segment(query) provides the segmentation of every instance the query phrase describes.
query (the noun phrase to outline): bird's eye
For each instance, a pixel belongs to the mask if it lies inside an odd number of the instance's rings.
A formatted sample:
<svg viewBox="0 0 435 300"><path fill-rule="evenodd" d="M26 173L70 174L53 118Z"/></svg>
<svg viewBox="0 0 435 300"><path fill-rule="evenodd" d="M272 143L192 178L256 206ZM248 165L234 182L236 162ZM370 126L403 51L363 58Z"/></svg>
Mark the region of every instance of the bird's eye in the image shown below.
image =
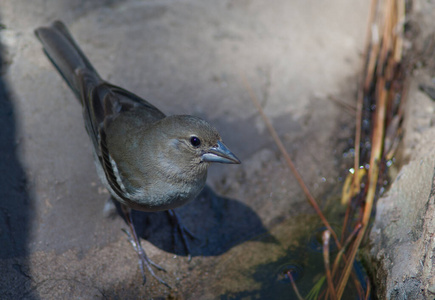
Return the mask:
<svg viewBox="0 0 435 300"><path fill-rule="evenodd" d="M190 143L193 145L191 146L198 147L201 145L201 141L198 137L194 136L193 135L190 139Z"/></svg>

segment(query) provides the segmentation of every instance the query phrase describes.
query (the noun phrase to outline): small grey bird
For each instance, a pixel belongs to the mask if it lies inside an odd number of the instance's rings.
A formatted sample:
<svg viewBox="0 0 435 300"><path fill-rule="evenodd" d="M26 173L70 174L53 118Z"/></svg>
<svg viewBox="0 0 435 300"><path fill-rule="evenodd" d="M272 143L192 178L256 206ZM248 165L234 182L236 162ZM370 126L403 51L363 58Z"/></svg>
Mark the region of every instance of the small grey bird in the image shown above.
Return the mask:
<svg viewBox="0 0 435 300"><path fill-rule="evenodd" d="M85 126L93 145L94 155L97 172L102 182L113 198L120 202L131 232L131 241L139 255L142 274L145 283L144 264L157 280L168 286L165 282L154 274L151 265L162 269L148 258L141 246L133 225L130 210L153 211L170 210L182 205L195 198L205 185L209 164L215 162L220 163L239 164L240 160L224 145L217 130L201 118L188 115L167 116L147 101L128 91L102 80L74 40L65 25L59 21L54 21L51 26L36 28L35 33L43 45L46 54L78 98L82 106Z"/></svg>

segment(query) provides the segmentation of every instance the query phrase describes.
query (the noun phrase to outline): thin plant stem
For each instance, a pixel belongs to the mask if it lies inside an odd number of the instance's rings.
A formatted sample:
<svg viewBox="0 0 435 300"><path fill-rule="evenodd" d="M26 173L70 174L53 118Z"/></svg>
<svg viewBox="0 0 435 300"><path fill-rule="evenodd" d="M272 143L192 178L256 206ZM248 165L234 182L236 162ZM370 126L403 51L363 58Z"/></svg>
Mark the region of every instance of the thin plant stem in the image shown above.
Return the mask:
<svg viewBox="0 0 435 300"><path fill-rule="evenodd" d="M363 226L359 222L352 232L348 237L343 245L343 247L338 253L334 261L334 262L332 270L332 276L334 277L338 269L340 260L344 253L346 249L350 244L358 232L361 228Z"/></svg>
<svg viewBox="0 0 435 300"><path fill-rule="evenodd" d="M329 251L330 232L327 230L325 230L322 235L323 245L323 255L325 267L327 283L328 285L328 290L332 300L336 300L337 298L336 291L333 284L333 281L330 268Z"/></svg>
<svg viewBox="0 0 435 300"><path fill-rule="evenodd" d="M259 112L271 135L275 142L285 159L288 166L291 170L310 203L324 224L331 233L336 243L338 248L341 249L341 245L335 232L332 228L320 209L316 201L310 192L297 169L291 159L276 131L271 123L269 119L264 112L260 104L247 81L243 75L242 77L244 84L250 95L250 99L254 104Z"/></svg>
<svg viewBox="0 0 435 300"><path fill-rule="evenodd" d="M297 287L295 283L292 275L290 269L287 273L287 275L288 275L292 285L294 291L299 300L304 300L304 299L299 292Z"/></svg>

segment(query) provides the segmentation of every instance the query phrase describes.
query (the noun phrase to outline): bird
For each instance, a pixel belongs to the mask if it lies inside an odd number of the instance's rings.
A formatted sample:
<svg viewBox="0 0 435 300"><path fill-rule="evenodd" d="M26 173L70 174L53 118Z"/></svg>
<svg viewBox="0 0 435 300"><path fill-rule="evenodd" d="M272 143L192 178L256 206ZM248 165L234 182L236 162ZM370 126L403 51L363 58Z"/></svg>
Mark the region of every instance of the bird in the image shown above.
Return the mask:
<svg viewBox="0 0 435 300"><path fill-rule="evenodd" d="M46 55L71 89L82 106L82 110L85 127L92 144L93 154L97 173L102 183L108 190L112 198L119 202L130 232L126 232L139 257L139 263L144 285L146 281L144 265L154 278L166 286L171 287L153 272L152 266L160 270L165 270L148 258L135 231L131 211L136 210L149 212L166 211L178 222L178 218L173 209L193 200L205 186L208 167L213 163L240 164L241 162L224 143L219 133L210 123L199 117L190 115L166 115L152 104L135 94L102 79L80 48L63 22L58 20L47 26L37 27L34 32L41 43ZM180 224L183 239L189 251L184 233L192 234Z"/></svg>

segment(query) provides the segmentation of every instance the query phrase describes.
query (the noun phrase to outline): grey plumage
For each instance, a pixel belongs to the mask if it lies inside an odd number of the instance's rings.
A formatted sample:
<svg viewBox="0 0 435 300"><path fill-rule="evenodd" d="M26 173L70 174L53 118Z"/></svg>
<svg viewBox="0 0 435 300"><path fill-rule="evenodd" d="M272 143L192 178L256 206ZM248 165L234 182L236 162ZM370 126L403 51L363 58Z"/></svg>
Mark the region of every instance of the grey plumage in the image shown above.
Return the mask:
<svg viewBox="0 0 435 300"><path fill-rule="evenodd" d="M40 27L34 31L42 44L45 52L82 104L85 127L93 144L95 163L99 177L114 198L127 207L138 210L151 211L168 210L182 205L196 197L205 185L208 165L213 162L228 163L241 163L224 145L217 130L207 122L197 117L185 115L167 116L147 101L128 91L102 80L94 68L80 49L63 23L56 20L50 27Z"/></svg>
<svg viewBox="0 0 435 300"><path fill-rule="evenodd" d="M83 105L83 113L86 129L94 145L95 160L99 177L115 199L134 209L148 211L155 211L175 208L196 197L203 187L205 183L209 162L203 160L202 155L222 141L218 133L208 122L197 117L184 115L171 116L167 117L153 105L130 92L106 82L101 78L76 44L63 23L56 21L49 27L38 28L35 32L42 44L46 53ZM224 163L239 163L238 159L228 150L218 154ZM201 142L199 147L192 146L189 139L194 136L198 137Z"/></svg>

